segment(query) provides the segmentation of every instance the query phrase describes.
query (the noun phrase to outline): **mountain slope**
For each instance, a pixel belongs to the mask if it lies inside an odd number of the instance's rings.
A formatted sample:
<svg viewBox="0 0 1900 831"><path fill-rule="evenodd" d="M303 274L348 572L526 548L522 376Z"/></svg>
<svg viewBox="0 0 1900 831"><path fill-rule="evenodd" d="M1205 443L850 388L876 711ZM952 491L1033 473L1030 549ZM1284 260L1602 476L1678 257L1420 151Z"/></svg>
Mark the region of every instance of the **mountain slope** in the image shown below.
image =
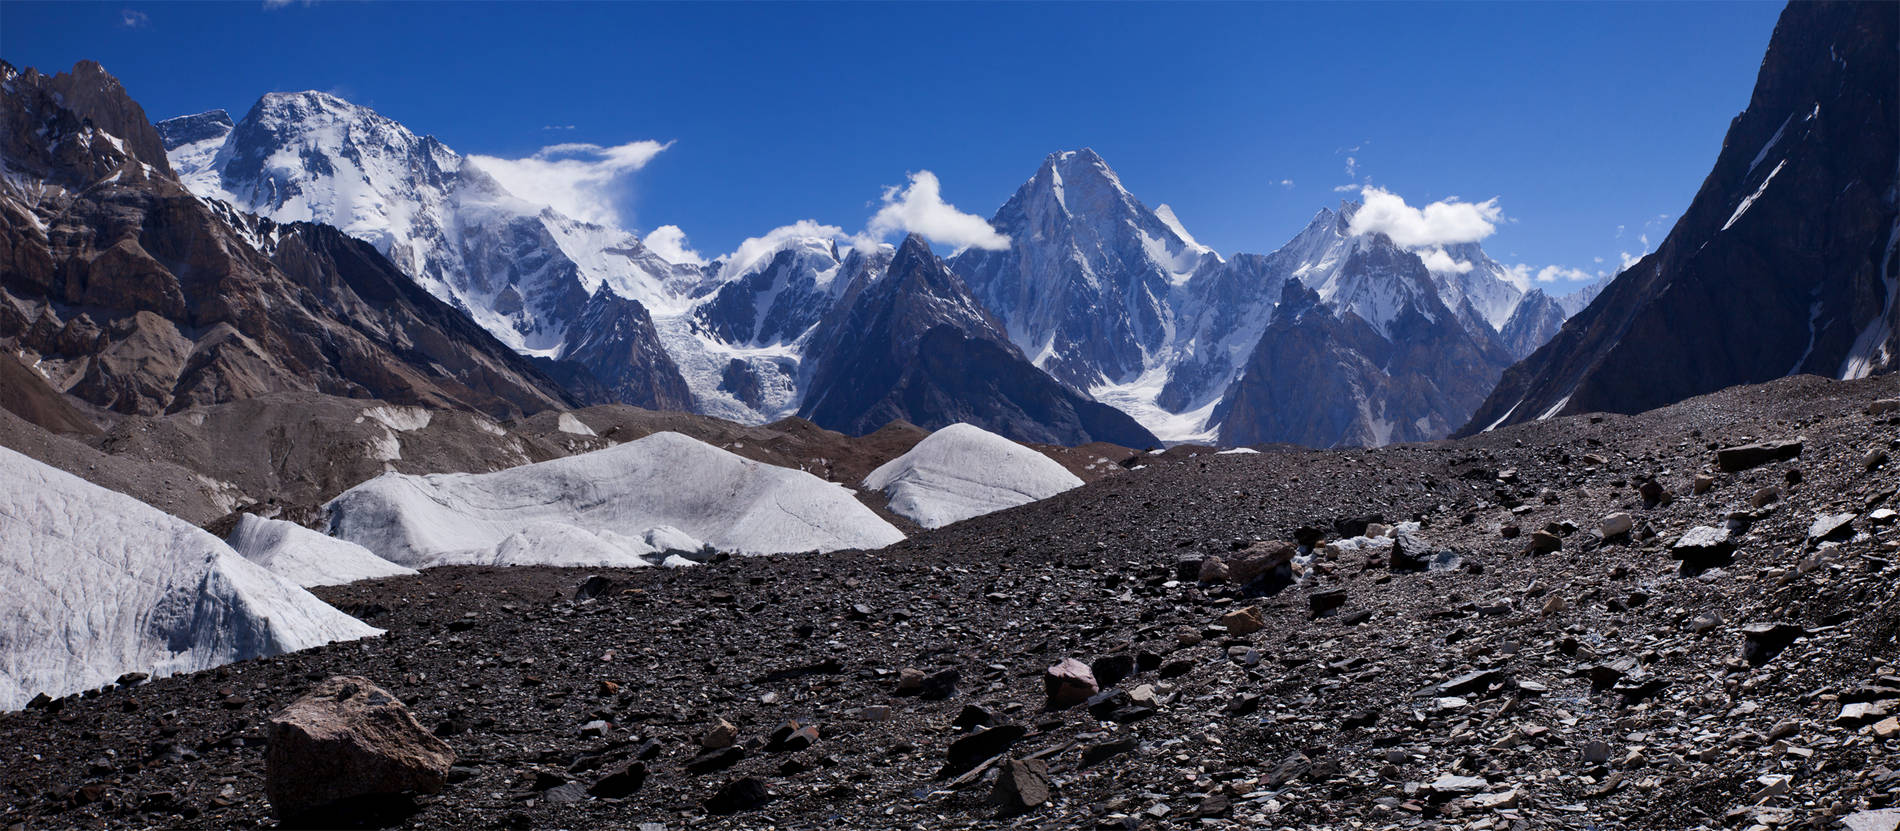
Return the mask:
<svg viewBox="0 0 1900 831"><path fill-rule="evenodd" d="M1376 323L1297 279L1286 281L1278 308L1245 366L1212 414L1209 423L1218 424L1220 444L1235 446L1269 443L1292 443L1315 447L1370 445L1441 438L1466 418L1511 359L1493 337L1479 337L1432 292L1429 274L1420 258L1379 237L1357 239L1325 286L1384 286L1381 302L1357 307L1381 313ZM1367 300L1367 293L1355 290L1346 300Z"/></svg>
<svg viewBox="0 0 1900 831"><path fill-rule="evenodd" d="M1100 156L1087 148L1051 154L1028 182L996 213L990 224L1013 240L1008 250L994 251L973 248L957 256L952 264L980 302L998 316L1015 345L1058 380L1079 390L1127 382L1155 363L1172 339L1174 325L1170 291L1219 256L1190 237L1170 212L1152 211L1134 198Z"/></svg>
<svg viewBox="0 0 1900 831"><path fill-rule="evenodd" d="M1061 385L1029 363L965 286L914 234L897 249L886 274L876 279L861 274L845 291L837 307L814 332L806 359L812 373L799 414L825 427L857 435L868 433L899 419L933 430L962 421L1019 441L1072 445L1101 440L1138 448L1156 443L1155 437L1127 415Z"/></svg>
<svg viewBox="0 0 1900 831"><path fill-rule="evenodd" d="M418 289L372 249L323 226L282 224L243 215L191 195L166 169L137 156L133 144L96 126L138 109L106 75L84 94L37 72L0 65L6 90L0 97L5 182L0 184L0 341L26 358L53 387L110 410L151 414L285 390L310 390L509 416L572 403L554 382L453 310ZM85 112L61 103L89 102Z"/></svg>
<svg viewBox="0 0 1900 831"><path fill-rule="evenodd" d="M1895 368L1900 321L1893 308L1900 284L1900 211L1896 204L1900 180L1900 23L1891 4L1794 4L1782 12L1747 108L1732 123L1712 171L1663 244L1624 272L1550 342L1510 370L1462 432L1571 413L1594 411L1637 412L1726 387L1800 373L1852 378Z"/></svg>
<svg viewBox="0 0 1900 831"><path fill-rule="evenodd" d="M473 160L382 115L322 92L266 94L234 125L221 110L168 120L158 127L183 181L197 193L282 222L307 221L328 224L371 244L432 295L461 309L492 334L517 350L552 359L573 358L591 371L597 386L572 368L555 371L584 391L606 391L616 402L689 409L692 397L648 319L653 309L676 307L701 275L695 267L674 265L653 254L631 233L573 219L548 207L518 198ZM603 303L616 308L609 325L596 330L571 331L584 315L600 316ZM627 358L625 365L603 366L602 355Z"/></svg>

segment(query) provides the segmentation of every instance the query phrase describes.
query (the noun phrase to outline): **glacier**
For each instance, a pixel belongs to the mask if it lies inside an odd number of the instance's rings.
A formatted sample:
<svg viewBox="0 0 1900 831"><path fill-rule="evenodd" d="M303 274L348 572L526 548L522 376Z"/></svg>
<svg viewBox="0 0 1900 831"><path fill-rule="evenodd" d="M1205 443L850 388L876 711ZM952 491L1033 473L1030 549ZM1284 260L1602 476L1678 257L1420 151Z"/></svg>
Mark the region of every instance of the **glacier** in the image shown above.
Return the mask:
<svg viewBox="0 0 1900 831"><path fill-rule="evenodd" d="M306 588L342 584L363 580L416 574L415 570L385 560L359 545L330 537L291 522L244 514L225 542L244 558L295 584Z"/></svg>
<svg viewBox="0 0 1900 831"><path fill-rule="evenodd" d="M346 491L325 505L329 535L358 544L389 561L413 568L460 564L636 567L657 564L669 550L696 542L727 553L766 554L881 547L902 540L904 535L857 500L848 489L803 472L753 461L677 433L661 432L604 450L482 474L384 475Z"/></svg>
<svg viewBox="0 0 1900 831"><path fill-rule="evenodd" d="M0 447L0 571L0 708L17 709L37 693L59 696L108 685L130 671L165 676L382 633L329 606L304 589L243 558L215 535L128 497Z"/></svg>
<svg viewBox="0 0 1900 831"><path fill-rule="evenodd" d="M905 453L874 470L864 481L864 488L886 494L891 510L929 530L962 520L1037 501L1083 485L1082 481L1048 456L1006 438L968 424L952 424L931 434Z"/></svg>

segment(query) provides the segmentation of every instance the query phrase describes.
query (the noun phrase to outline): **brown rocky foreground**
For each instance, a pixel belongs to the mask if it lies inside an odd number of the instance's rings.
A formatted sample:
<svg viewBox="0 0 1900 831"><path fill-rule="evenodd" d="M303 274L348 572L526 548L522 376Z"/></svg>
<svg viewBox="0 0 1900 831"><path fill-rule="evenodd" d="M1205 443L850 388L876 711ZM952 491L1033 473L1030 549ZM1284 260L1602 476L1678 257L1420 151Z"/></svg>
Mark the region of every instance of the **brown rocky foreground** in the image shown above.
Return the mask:
<svg viewBox="0 0 1900 831"><path fill-rule="evenodd" d="M319 591L389 635L76 697L0 717L0 822L27 827L254 827L274 824L265 786L268 718L332 675L359 675L395 695L457 754L446 785L397 820L415 828L961 828L1833 828L1853 813L1895 807L1900 740L1900 533L1894 530L1896 412L1869 405L1900 394L1900 378L1843 383L1800 377L1716 394L1640 416L1582 416L1523 425L1466 440L1380 449L1231 455L1181 454L1030 506L956 524L881 551L734 560L691 569L603 573L537 569L448 569ZM1722 447L1801 439L1801 452L1730 473L1716 464ZM1208 559L1245 563L1280 542L1315 545L1245 586ZM1098 694L1061 710L1048 704L1084 685L1070 657L1085 665ZM1413 519L1379 540L1340 540Z"/></svg>

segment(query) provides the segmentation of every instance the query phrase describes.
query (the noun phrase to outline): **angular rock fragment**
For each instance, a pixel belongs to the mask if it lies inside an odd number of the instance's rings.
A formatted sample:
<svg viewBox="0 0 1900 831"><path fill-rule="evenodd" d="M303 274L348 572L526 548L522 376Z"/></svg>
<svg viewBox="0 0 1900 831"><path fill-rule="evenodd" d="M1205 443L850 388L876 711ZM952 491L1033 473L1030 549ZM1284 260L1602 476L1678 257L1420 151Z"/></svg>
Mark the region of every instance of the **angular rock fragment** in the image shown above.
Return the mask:
<svg viewBox="0 0 1900 831"><path fill-rule="evenodd" d="M1015 816L1034 810L1050 800L1050 781L1047 763L1040 759L1026 760L1009 760L1002 765L991 798L1001 816Z"/></svg>
<svg viewBox="0 0 1900 831"><path fill-rule="evenodd" d="M1728 473L1738 473L1761 465L1795 458L1801 455L1805 443L1802 439L1768 441L1719 449L1716 453L1716 462L1719 469Z"/></svg>
<svg viewBox="0 0 1900 831"><path fill-rule="evenodd" d="M343 807L339 804L361 799L440 791L456 755L447 744L423 728L399 699L360 676L336 676L322 682L269 719L265 780L266 794L278 816L287 819Z"/></svg>

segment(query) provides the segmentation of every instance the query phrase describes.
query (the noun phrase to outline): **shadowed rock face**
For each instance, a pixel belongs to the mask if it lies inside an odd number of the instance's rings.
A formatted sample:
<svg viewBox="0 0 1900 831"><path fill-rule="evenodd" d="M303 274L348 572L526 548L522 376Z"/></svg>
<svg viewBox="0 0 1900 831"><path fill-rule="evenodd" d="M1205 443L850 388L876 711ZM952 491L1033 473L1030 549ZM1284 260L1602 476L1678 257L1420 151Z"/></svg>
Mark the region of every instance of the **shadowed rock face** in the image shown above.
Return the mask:
<svg viewBox="0 0 1900 831"><path fill-rule="evenodd" d="M583 397L587 404L624 403L651 409L692 410L694 403L692 394L671 357L665 352L648 310L637 301L614 294L603 286L588 299L567 332L562 361L582 366L606 389L604 398Z"/></svg>
<svg viewBox="0 0 1900 831"><path fill-rule="evenodd" d="M4 66L12 90L0 96L8 132L0 137L11 172L39 185L30 203L15 188L0 196L0 264L0 342L36 363L52 387L108 409L147 415L295 389L512 416L573 403L559 386L453 309L430 297L373 249L326 226L273 223L194 198L169 172L158 137L117 83L83 63L73 77L93 79L79 96L61 90L76 83ZM117 137L102 125L117 123L138 139Z"/></svg>
<svg viewBox="0 0 1900 831"><path fill-rule="evenodd" d="M1801 373L1850 378L1894 368L1900 323L1892 308L1900 273L1894 192L1900 160L1900 66L1895 65L1900 26L1890 4L1791 4L1778 22L1748 107L1731 125L1713 170L1660 249L1622 273L1589 308L1574 317L1552 341L1510 370L1462 433L1554 415L1595 411L1634 413L1721 388Z"/></svg>
<svg viewBox="0 0 1900 831"><path fill-rule="evenodd" d="M1103 440L1141 448L1157 441L1128 415L1066 388L1028 362L961 282L915 235L904 242L883 279L864 279L847 289L841 304L815 332L810 357L813 375L800 415L829 428L861 436L897 419L932 429L963 421L1017 440L1071 445Z"/></svg>
<svg viewBox="0 0 1900 831"><path fill-rule="evenodd" d="M1319 294L1295 280L1285 284L1279 306L1244 369L1213 414L1223 444L1236 446L1280 442L1319 447L1360 445L1375 446L1393 442L1428 440L1444 435L1478 404L1509 359L1494 337L1479 337L1431 291L1418 291L1382 331L1354 313L1321 302ZM1427 271L1417 256L1377 244L1354 254L1344 268L1385 274L1424 287Z"/></svg>

